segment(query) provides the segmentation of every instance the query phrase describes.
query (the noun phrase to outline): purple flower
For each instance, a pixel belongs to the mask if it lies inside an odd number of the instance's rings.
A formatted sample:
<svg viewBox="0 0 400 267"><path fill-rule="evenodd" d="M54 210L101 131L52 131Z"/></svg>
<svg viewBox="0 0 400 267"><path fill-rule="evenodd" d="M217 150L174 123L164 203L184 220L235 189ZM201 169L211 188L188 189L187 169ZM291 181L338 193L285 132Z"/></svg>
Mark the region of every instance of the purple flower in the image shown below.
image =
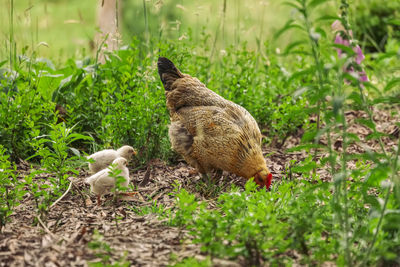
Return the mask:
<svg viewBox="0 0 400 267"><path fill-rule="evenodd" d="M361 63L365 58L359 45L353 46L352 47L350 43L350 40L346 39L346 37L348 38L352 38L352 31L349 31L347 35L346 33L347 33L339 20L336 20L331 26L333 30L333 31L337 33L335 39L334 43L343 45L349 47L351 46L356 55L353 58L351 63L344 67L344 71L350 73L350 74L355 72L354 67L351 65L354 65L354 61L357 65L360 65L356 67L359 71L357 72L359 79L360 82L364 82L368 81L368 78L365 72L361 67ZM338 57L340 58L346 55L341 49L337 49ZM345 38L344 38L343 38L341 33L344 33Z"/></svg>
<svg viewBox="0 0 400 267"><path fill-rule="evenodd" d="M361 63L365 58L359 45L356 45L356 47L353 47L353 49L356 54L356 59L355 59L357 64L360 65Z"/></svg>
<svg viewBox="0 0 400 267"><path fill-rule="evenodd" d="M359 79L361 82L365 82L369 81L368 77L363 69L360 73L359 71L359 77L360 75Z"/></svg>

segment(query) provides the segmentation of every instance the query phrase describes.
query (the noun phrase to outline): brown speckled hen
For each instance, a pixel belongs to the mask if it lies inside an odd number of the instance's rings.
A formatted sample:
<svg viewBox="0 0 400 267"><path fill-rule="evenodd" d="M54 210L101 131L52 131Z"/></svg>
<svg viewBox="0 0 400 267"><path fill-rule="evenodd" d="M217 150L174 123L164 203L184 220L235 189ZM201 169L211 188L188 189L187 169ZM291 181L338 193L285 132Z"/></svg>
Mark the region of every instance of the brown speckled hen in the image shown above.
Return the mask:
<svg viewBox="0 0 400 267"><path fill-rule="evenodd" d="M256 121L246 109L230 101L225 99L209 89L196 78L181 73L170 60L161 56L158 60L158 69L160 77L166 91L166 99L171 121L169 128L169 135L172 147L176 152L183 156L185 160L199 172L204 175L214 170L220 171L224 170L238 175L248 179L252 177L258 185L268 188L271 184L272 176L267 167L261 148L261 134Z"/></svg>

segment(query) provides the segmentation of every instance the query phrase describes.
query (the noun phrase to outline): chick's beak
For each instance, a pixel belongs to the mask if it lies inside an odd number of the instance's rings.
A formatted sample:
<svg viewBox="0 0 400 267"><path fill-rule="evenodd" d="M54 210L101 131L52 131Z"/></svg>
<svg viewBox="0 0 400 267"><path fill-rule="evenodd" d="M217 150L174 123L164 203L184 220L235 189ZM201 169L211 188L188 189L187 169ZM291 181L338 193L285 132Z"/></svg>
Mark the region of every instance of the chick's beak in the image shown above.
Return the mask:
<svg viewBox="0 0 400 267"><path fill-rule="evenodd" d="M260 187L264 187L268 190L272 182L272 174L266 171L261 171L257 173L254 176L254 180Z"/></svg>

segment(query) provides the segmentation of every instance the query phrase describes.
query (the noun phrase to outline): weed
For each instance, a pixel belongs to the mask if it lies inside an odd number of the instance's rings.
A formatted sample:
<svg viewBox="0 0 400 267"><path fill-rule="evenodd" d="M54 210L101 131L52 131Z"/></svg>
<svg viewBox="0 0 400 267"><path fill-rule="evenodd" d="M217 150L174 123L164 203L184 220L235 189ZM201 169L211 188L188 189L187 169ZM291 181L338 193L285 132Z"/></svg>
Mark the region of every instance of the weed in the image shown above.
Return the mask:
<svg viewBox="0 0 400 267"><path fill-rule="evenodd" d="M92 237L92 241L88 242L88 247L94 252L95 256L99 258L101 260L99 261L93 262L95 261L89 262L88 261L88 265L92 267L102 266L113 267L121 267L130 266L129 262L126 261L126 255L114 262L111 258L113 251L109 244L104 241L104 236L103 236L96 230L95 230Z"/></svg>
<svg viewBox="0 0 400 267"><path fill-rule="evenodd" d="M13 209L21 203L23 197L26 193L25 187L25 183L18 179L17 169L16 165L9 161L9 156L4 152L6 152L5 148L0 145L0 204L0 230L5 227L10 217L13 213Z"/></svg>
<svg viewBox="0 0 400 267"><path fill-rule="evenodd" d="M173 194L176 199L176 207L170 213L170 220L169 224L173 226L179 226L181 227L189 224L193 217L199 206L196 200L196 197L188 192L183 188L179 190L178 184L175 184L175 188Z"/></svg>
<svg viewBox="0 0 400 267"><path fill-rule="evenodd" d="M140 207L134 206L129 207L130 209L138 215L143 216L149 214L156 214L160 219L164 219L168 217L168 212L166 207L162 204L158 204L156 200L151 204L152 205Z"/></svg>
<svg viewBox="0 0 400 267"><path fill-rule="evenodd" d="M170 265L170 266L177 267L190 267L188 266L195 267L207 267L212 266L212 263L210 257L207 257L207 258L203 260L199 260L193 257L188 257L190 258L186 258L180 262L175 264ZM172 259L173 261L173 257L171 257Z"/></svg>

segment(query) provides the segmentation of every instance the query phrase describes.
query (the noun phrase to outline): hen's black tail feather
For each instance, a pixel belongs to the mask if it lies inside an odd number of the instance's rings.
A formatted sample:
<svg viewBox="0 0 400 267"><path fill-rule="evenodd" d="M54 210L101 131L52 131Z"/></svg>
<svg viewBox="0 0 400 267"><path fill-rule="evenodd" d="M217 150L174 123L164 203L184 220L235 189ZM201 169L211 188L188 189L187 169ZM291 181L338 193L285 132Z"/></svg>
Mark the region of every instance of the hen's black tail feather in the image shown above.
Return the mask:
<svg viewBox="0 0 400 267"><path fill-rule="evenodd" d="M171 88L170 88L172 84L175 80L183 77L182 73L176 68L172 61L164 57L160 57L159 56L157 66L158 64L158 72L161 80L164 86L165 90L171 90Z"/></svg>

